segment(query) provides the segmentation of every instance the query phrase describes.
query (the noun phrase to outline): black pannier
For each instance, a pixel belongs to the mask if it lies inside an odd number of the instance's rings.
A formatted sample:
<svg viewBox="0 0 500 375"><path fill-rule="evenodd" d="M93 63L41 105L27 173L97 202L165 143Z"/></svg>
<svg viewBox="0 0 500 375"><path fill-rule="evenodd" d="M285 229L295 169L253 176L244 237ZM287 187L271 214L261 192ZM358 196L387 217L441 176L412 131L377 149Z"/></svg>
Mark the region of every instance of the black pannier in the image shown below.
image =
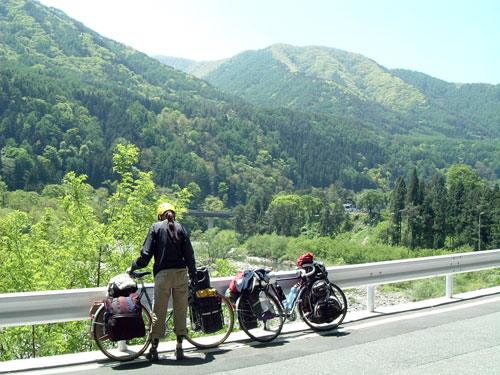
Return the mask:
<svg viewBox="0 0 500 375"><path fill-rule="evenodd" d="M140 297L137 293L133 293L126 297L122 296L114 298L108 297L104 299L105 309L105 313L104 318L108 335L111 341L129 340L138 337L143 337L146 333L145 324L142 315L142 306L140 301Z"/></svg>
<svg viewBox="0 0 500 375"><path fill-rule="evenodd" d="M253 313L258 320L268 320L274 318L276 315L274 308L264 291L254 290L249 296L249 300L251 305L251 309Z"/></svg>
<svg viewBox="0 0 500 375"><path fill-rule="evenodd" d="M255 315L252 310L251 305L249 299L245 299L241 301L240 302L239 310L240 310L239 314L241 314L244 324L247 329L252 329L257 328L258 325L256 316Z"/></svg>
<svg viewBox="0 0 500 375"><path fill-rule="evenodd" d="M332 297L328 298L324 298L315 303L314 308L312 320L316 323L329 323L331 322L341 315L342 311L341 305L337 299Z"/></svg>
<svg viewBox="0 0 500 375"><path fill-rule="evenodd" d="M213 333L218 331L222 329L224 324L223 312L222 310L220 297L219 297L214 294L213 296L208 296L201 298L195 297L193 302L194 306L192 311L196 311L195 314L198 314L198 319L195 319L198 327L205 333Z"/></svg>

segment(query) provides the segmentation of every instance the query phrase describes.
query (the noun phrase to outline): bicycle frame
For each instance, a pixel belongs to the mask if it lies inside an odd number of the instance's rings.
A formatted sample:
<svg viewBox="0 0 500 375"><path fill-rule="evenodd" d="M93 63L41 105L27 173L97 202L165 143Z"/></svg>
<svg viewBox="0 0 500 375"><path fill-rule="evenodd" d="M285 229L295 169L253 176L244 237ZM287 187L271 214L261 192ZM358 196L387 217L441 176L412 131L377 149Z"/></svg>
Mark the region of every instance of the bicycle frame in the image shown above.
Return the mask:
<svg viewBox="0 0 500 375"><path fill-rule="evenodd" d="M149 306L149 311L152 316L153 310L153 303L148 293L143 280L142 277L139 277L140 285L141 283L141 288L139 294L141 301L143 296L145 296ZM167 313L165 321L165 323L168 331L168 324L173 315L173 311L171 308Z"/></svg>
<svg viewBox="0 0 500 375"><path fill-rule="evenodd" d="M298 302L299 302L301 296L306 285L304 278L301 274L300 276L288 277L286 278L276 279L275 283L267 285L272 290L274 294L277 298L276 298L281 306L284 313L284 318L290 320L296 320L293 316ZM299 285L297 293L295 298L292 302L292 306L286 308L278 294L275 284L279 285L279 281L287 281L289 280L298 280ZM286 295L287 299L290 292Z"/></svg>

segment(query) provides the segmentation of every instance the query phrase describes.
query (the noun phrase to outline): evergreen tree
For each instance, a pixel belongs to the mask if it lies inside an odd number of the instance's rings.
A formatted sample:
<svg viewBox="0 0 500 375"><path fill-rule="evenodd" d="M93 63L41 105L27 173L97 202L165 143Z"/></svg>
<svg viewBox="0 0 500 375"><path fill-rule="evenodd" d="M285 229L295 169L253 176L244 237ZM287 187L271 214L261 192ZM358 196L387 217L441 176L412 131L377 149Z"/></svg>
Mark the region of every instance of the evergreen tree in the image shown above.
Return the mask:
<svg viewBox="0 0 500 375"><path fill-rule="evenodd" d="M417 174L416 168L414 168L409 183L406 197L404 214L406 215L407 226L406 227L406 243L412 250L416 247L418 237L421 232L421 208L422 200L421 186Z"/></svg>
<svg viewBox="0 0 500 375"><path fill-rule="evenodd" d="M320 212L319 229L319 234L324 237L328 236L330 237L334 237L335 227L334 218L332 212L332 208L328 204L324 202Z"/></svg>
<svg viewBox="0 0 500 375"><path fill-rule="evenodd" d="M432 202L431 186L430 185L423 188L421 186L421 191L424 191L424 195L423 202L421 208L421 212L422 222L420 227L421 231L419 234L419 237L417 246L420 246L424 248L432 248L434 240L433 226L435 218L435 214L433 209Z"/></svg>
<svg viewBox="0 0 500 375"><path fill-rule="evenodd" d="M432 248L437 248L435 249L443 248L445 244L445 240L448 233L447 223L448 201L448 192L446 188L444 177L440 174L436 174L433 179L430 186L429 192L431 203L431 207L434 214L434 219L432 227L433 235L433 239Z"/></svg>
<svg viewBox="0 0 500 375"><path fill-rule="evenodd" d="M460 234L463 227L463 207L465 196L465 191L463 183L460 181L458 181L453 184L449 186L449 196L448 215L447 213L448 220L448 224L450 228L451 232L451 240L450 246L453 248L462 245L459 239Z"/></svg>
<svg viewBox="0 0 500 375"><path fill-rule="evenodd" d="M390 204L390 211L392 215L392 226L391 230L392 242L394 245L398 245L401 243L402 235L402 219L403 211L405 207L405 200L407 192L405 182L403 177L398 177L395 184L395 187L391 195Z"/></svg>
<svg viewBox="0 0 500 375"><path fill-rule="evenodd" d="M490 236L490 241L489 246L495 249L500 248L500 186L496 183L491 191L487 200L489 203L491 219Z"/></svg>

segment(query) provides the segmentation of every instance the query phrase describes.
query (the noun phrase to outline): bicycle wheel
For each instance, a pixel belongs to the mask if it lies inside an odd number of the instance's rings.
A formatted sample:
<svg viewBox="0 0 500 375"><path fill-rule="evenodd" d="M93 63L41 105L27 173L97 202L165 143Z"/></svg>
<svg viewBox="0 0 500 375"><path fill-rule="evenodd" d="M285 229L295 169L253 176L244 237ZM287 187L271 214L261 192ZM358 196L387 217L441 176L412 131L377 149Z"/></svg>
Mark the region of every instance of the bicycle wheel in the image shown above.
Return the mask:
<svg viewBox="0 0 500 375"><path fill-rule="evenodd" d="M98 347L105 355L111 359L119 361L130 361L142 355L147 348L151 341L151 332L152 320L151 316L146 308L142 305L142 317L144 321L146 329L146 333L143 337L135 338L125 341L111 341L109 338L106 325L104 321L104 316L105 310L103 305L97 312L92 322L92 336L95 340Z"/></svg>
<svg viewBox="0 0 500 375"><path fill-rule="evenodd" d="M329 283L330 293L330 297L336 300L335 306L338 311L333 315L337 315L334 319L328 322L320 322L314 315L314 305L311 299L311 293L310 288L305 288L299 297L298 309L300 316L305 323L314 330L319 331L324 331L333 329L339 326L345 318L347 311L347 300L343 291L336 285L332 283Z"/></svg>
<svg viewBox="0 0 500 375"><path fill-rule="evenodd" d="M251 308L251 303L248 295L246 294L240 296L237 302L236 309L239 323L242 330L252 339L262 342L269 342L275 339L281 332L284 322L284 318L282 308L274 296L265 291L264 292L265 294L275 312L274 317L264 320L258 320L255 316Z"/></svg>
<svg viewBox="0 0 500 375"><path fill-rule="evenodd" d="M186 336L186 340L198 348L213 348L223 343L228 337L233 330L234 322L234 311L232 307L232 304L229 299L217 292L216 296L221 304L223 320L223 324L221 329L212 333L204 333L201 328L201 324L193 312L191 306L188 307L187 320L188 335Z"/></svg>

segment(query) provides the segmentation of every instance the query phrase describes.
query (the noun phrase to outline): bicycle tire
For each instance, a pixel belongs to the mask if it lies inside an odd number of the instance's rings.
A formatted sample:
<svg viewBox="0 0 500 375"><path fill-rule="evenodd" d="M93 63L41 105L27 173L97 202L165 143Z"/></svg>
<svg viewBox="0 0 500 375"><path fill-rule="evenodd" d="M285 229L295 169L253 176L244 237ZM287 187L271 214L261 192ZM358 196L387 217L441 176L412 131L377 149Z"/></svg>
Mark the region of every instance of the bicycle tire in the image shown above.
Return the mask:
<svg viewBox="0 0 500 375"><path fill-rule="evenodd" d="M337 299L341 306L342 307L340 315L331 322L325 323L318 323L313 320L312 315L312 304L309 297L310 293L310 289L308 288L303 289L302 293L298 297L300 300L297 307L301 318L309 327L316 331L324 331L331 330L338 327L343 321L347 313L348 304L347 299L342 289L329 281L330 292L330 296Z"/></svg>
<svg viewBox="0 0 500 375"><path fill-rule="evenodd" d="M186 340L197 348L205 349L217 347L226 341L233 329L234 323L234 312L231 301L228 298L217 292L215 297L220 298L224 321L222 329L209 334L205 333L199 328L195 330L195 325L191 316L192 309L188 306L187 319L187 323L188 335L186 336Z"/></svg>
<svg viewBox="0 0 500 375"><path fill-rule="evenodd" d="M257 320L250 307L249 295L245 294L241 295L238 299L236 306L238 320L241 328L251 339L261 342L269 342L275 339L281 332L284 322L284 315L281 306L274 296L270 294L267 290L264 290L266 296L271 303L275 311L275 315L274 318L266 320Z"/></svg>
<svg viewBox="0 0 500 375"><path fill-rule="evenodd" d="M118 361L130 361L137 358L145 352L151 341L151 335L152 319L148 310L142 305L142 315L146 329L146 333L143 337L135 338L130 340L113 342L108 337L106 325L104 321L104 316L105 310L103 305L97 311L91 325L92 335L99 349L109 358Z"/></svg>

